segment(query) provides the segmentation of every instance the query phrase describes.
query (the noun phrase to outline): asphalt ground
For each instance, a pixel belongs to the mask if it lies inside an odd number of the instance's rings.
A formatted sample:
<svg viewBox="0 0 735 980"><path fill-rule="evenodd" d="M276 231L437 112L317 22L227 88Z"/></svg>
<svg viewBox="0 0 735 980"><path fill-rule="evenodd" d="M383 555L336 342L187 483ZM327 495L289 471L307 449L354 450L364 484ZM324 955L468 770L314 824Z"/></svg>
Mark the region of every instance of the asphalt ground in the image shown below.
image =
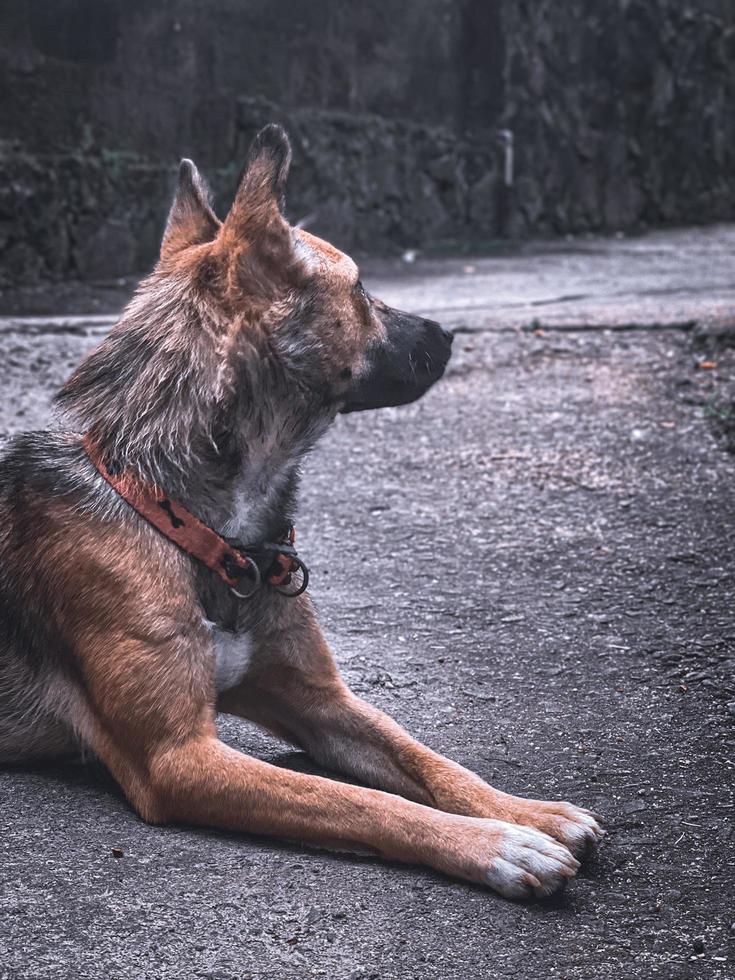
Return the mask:
<svg viewBox="0 0 735 980"><path fill-rule="evenodd" d="M312 595L346 678L356 691L396 717L413 734L511 793L576 802L602 813L608 834L596 859L553 904L518 905L429 871L202 829L145 826L93 763L0 771L0 978L387 978L565 978L569 980L723 980L731 976L735 918L733 859L735 679L734 467L707 413L719 377L733 376L734 351L707 362L692 345L693 324L729 317L735 297L735 228L722 227L629 239L530 245L493 257L367 263L365 285L389 302L433 315L459 332L446 379L415 406L341 418L306 465L299 529L301 551L312 567ZM48 423L51 393L87 349L98 341L128 284L106 284L96 290L67 288L1 298L8 317L0 320L0 436ZM243 722L223 716L220 734L228 743L280 765L310 770L309 761Z"/></svg>

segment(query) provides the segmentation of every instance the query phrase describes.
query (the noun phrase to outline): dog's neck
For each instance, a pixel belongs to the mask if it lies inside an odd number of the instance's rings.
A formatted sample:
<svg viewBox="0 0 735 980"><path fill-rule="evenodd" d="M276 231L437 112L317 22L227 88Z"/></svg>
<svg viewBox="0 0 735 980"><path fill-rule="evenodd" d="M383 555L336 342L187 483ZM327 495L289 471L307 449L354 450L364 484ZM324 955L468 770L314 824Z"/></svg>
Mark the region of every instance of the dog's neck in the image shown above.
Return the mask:
<svg viewBox="0 0 735 980"><path fill-rule="evenodd" d="M301 462L332 421L331 413L315 411L313 406L300 405L296 411L278 411L266 402L244 418L234 417L232 430L218 432L216 438L192 443L183 438L178 445L149 445L145 454L132 453L122 439L112 442L99 439L91 427L90 435L107 467L117 473L128 471L133 478L154 486L223 536L247 544L277 539L294 520Z"/></svg>
<svg viewBox="0 0 735 980"><path fill-rule="evenodd" d="M275 537L294 520L301 462L331 421L331 416L304 413L303 419L294 419L265 405L263 410L270 423L267 428L259 411L239 425L237 430L219 435L216 445L205 446L189 456L184 451L179 458L162 458L157 468L156 482L165 492L223 536L252 544Z"/></svg>
<svg viewBox="0 0 735 980"><path fill-rule="evenodd" d="M303 354L294 370L292 351L275 350L266 331L224 332L185 289L171 291L170 303L175 301L177 316L172 323L151 299L159 293L155 275L144 283L117 326L67 381L59 396L61 406L75 415L103 451L105 464L128 470L139 479L154 484L217 531L248 543L277 533L293 516L299 462L329 425L336 411L318 377L309 376Z"/></svg>
<svg viewBox="0 0 735 980"><path fill-rule="evenodd" d="M259 440L254 440L242 453L241 465L224 490L221 499L221 511L214 518L217 530L226 537L235 538L243 542L254 542L275 536L282 527L293 520L297 493L300 453L297 446L289 453L282 447L267 447Z"/></svg>
<svg viewBox="0 0 735 980"><path fill-rule="evenodd" d="M252 397L235 409L233 427L222 440L222 466L203 497L216 499L217 512L211 514L216 529L225 536L248 543L274 536L294 520L301 462L333 421L334 411L318 403L317 399L302 392L283 397L282 390L277 398L268 391L268 377L243 387L246 392L261 391L260 397Z"/></svg>

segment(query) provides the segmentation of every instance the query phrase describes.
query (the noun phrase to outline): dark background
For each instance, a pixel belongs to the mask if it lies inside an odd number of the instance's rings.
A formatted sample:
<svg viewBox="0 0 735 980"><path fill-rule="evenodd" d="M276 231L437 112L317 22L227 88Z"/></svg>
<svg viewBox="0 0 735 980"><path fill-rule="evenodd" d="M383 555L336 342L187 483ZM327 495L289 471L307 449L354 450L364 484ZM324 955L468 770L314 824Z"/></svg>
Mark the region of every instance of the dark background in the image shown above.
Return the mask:
<svg viewBox="0 0 735 980"><path fill-rule="evenodd" d="M0 7L0 260L5 282L30 283L49 278L123 276L147 268L155 257L176 163L188 154L206 171L224 208L251 135L264 121L286 123L296 144L289 213L343 246L369 252L464 243L479 248L501 236L628 230L655 225L735 218L735 3L731 0L605 0L385 0L364 3L324 0L5 0ZM517 177L511 201L502 200L500 128L514 131Z"/></svg>

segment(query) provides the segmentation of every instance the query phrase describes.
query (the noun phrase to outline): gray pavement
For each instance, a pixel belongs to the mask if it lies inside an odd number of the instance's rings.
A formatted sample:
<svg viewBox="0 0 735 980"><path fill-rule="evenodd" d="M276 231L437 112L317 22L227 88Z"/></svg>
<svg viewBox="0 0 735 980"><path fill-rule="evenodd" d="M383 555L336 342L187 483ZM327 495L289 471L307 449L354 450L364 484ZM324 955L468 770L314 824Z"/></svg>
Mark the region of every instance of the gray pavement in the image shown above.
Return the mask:
<svg viewBox="0 0 735 980"><path fill-rule="evenodd" d="M715 369L703 369L691 343L691 323L730 317L735 297L735 228L650 234L647 238L532 245L498 257L367 263L365 284L389 302L433 315L460 331L449 375L425 400L405 408L341 418L306 466L299 532L322 622L350 684L425 741L512 793L574 801L602 812L609 834L596 861L554 905L519 906L427 871L299 848L294 845L187 828L151 828L138 821L103 773L89 764L0 772L0 978L410 978L723 979L731 975L735 916L732 859L733 786L735 465L715 437L706 413L719 377L733 372L733 351L723 351ZM0 436L46 422L52 389L109 325L96 298L84 320L84 294L63 304L66 316L0 319ZM244 723L223 717L220 734L231 744L282 765L309 768L308 761ZM352 555L347 574L332 563Z"/></svg>

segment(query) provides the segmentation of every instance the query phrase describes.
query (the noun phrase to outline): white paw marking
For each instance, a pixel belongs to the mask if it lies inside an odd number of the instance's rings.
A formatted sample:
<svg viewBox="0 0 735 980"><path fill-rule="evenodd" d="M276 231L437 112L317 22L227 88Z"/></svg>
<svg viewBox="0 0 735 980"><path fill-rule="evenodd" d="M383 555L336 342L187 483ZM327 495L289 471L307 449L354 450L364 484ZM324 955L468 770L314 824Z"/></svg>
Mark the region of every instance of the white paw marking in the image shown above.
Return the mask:
<svg viewBox="0 0 735 980"><path fill-rule="evenodd" d="M576 854L583 854L590 845L596 845L605 834L593 815L588 811L569 803L560 801L556 802L532 801L537 810L528 814L530 824L538 823L549 828L549 832Z"/></svg>
<svg viewBox="0 0 735 980"><path fill-rule="evenodd" d="M516 825L499 824L502 830L498 854L490 863L486 873L486 879L489 885L505 897L518 899L551 895L564 887L568 878L574 875L579 867L579 863L566 848L543 833L532 828Z"/></svg>
<svg viewBox="0 0 735 980"><path fill-rule="evenodd" d="M487 882L491 888L505 897L513 899L521 899L529 897L537 880L528 875L515 865L501 858L496 858L489 867L486 874Z"/></svg>

